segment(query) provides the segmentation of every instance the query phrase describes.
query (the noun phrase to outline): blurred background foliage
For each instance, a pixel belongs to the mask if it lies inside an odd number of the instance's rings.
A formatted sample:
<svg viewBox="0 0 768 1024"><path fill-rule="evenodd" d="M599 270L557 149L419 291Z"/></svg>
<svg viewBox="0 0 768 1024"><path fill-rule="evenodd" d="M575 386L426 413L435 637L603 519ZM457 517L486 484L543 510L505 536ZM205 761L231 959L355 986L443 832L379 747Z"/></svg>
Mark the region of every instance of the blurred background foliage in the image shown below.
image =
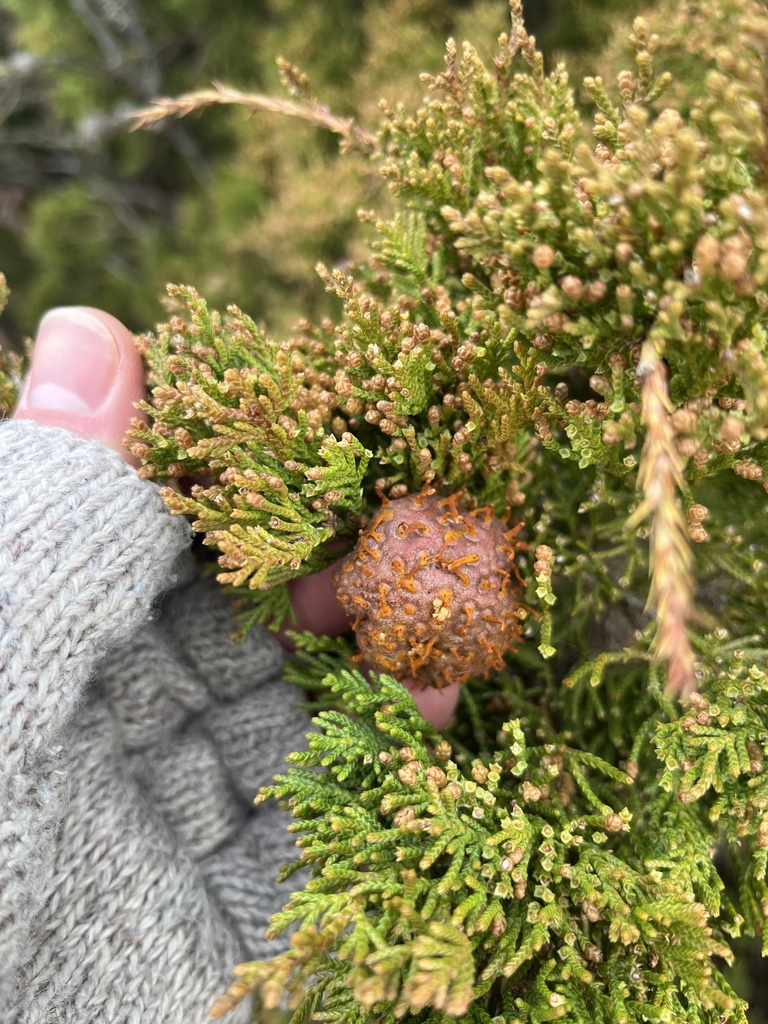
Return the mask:
<svg viewBox="0 0 768 1024"><path fill-rule="evenodd" d="M129 132L129 112L159 96L172 96L220 81L245 90L285 96L274 61L280 55L308 74L314 93L335 112L374 129L380 98L416 102L420 99L419 72L440 70L445 37L470 38L482 53L509 24L505 0L163 0L0 0L0 261L13 293L4 322L5 339L15 345L34 328L42 310L61 303L93 304L109 310L139 331L162 319L161 299L167 280L192 284L215 305L237 302L273 332L286 332L300 315L313 319L335 310L313 268L319 260L334 266L355 257L366 228L357 221L358 209L384 209L386 186L360 161L339 159L337 138L293 119L225 107L150 130ZM588 54L609 42L614 23L649 5L633 0L527 0L526 17L551 63L563 54L579 69L589 70Z"/></svg>

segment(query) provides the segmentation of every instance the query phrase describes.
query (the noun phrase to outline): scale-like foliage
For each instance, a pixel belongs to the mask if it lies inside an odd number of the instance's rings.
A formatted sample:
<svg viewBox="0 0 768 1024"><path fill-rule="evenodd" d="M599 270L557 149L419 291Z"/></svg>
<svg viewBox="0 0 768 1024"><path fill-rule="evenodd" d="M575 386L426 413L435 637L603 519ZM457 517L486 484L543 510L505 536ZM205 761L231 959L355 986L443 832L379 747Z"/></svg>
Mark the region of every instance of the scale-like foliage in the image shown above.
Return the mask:
<svg viewBox="0 0 768 1024"><path fill-rule="evenodd" d="M599 757L571 746L566 734L540 728L533 744L520 718L504 722L496 737L497 748L485 761L453 747L422 720L406 690L387 677L368 679L315 654L299 672L305 685L325 685L348 712L320 711L306 752L290 756L291 770L261 794L289 800L302 855L285 873L307 865L314 867L313 878L272 921L272 935L301 921L289 950L268 963L242 965L236 995L256 989L265 1007L278 1006L287 992L295 1023L311 1020L306 994L317 986L322 1005L354 995L356 1020L371 1022L394 1018L474 1020L481 1009L496 1018L508 1003L516 1020L673 1020L672 1007L687 1007L687 1020L745 1019L737 1001L709 960L713 954L729 959L731 953L713 921L719 914L737 932L736 917L721 908L722 884L705 848L695 849L703 818L685 804L668 801L669 771L654 788L654 808L664 807L665 822L650 841L632 820L643 813L633 776ZM740 762L750 779L755 774L748 757ZM216 1010L223 1013L232 1000L224 996ZM659 743L672 726L658 728ZM722 743L740 743L738 734Z"/></svg>
<svg viewBox="0 0 768 1024"><path fill-rule="evenodd" d="M318 730L265 795L289 802L301 857L285 874L310 865L313 878L274 920L273 933L295 926L289 950L268 963L246 964L217 1013L251 991L265 1008L289 999L292 1021L473 1021L725 1022L745 1020L745 1007L720 969L741 933L763 935L767 910L768 810L762 777L766 751L766 556L768 209L764 175L768 13L751 0L720 0L695 27L707 37L690 91L653 64L659 38L639 19L631 36L637 68L620 73L615 91L595 77L584 84L597 112L585 126L563 67L546 72L512 0L512 29L487 67L470 45L449 43L444 74L423 79L429 96L419 111L386 106L375 153L399 206L391 221L376 223L379 240L369 261L349 270L322 272L345 306L318 359L336 361L328 419L371 451L360 511L339 510L346 527L372 510L381 492L395 497L431 481L516 510L532 543L522 562L531 637L496 678L467 687L454 731L442 740L419 718L406 692L384 676L371 684L349 667L350 645L301 639L312 659L292 675L320 695Z"/></svg>
<svg viewBox="0 0 768 1024"><path fill-rule="evenodd" d="M16 403L21 386L22 360L16 353L11 352L7 353L0 346L0 416L11 410ZM9 296L9 292L4 275L0 274L0 314L5 307Z"/></svg>
<svg viewBox="0 0 768 1024"><path fill-rule="evenodd" d="M289 673L319 697L316 733L264 796L285 800L294 814L300 857L284 874L309 866L313 877L274 920L273 933L292 928L290 948L268 963L246 964L217 1013L253 991L267 1010L290 1000L292 1021L510 1024L744 1021L745 1005L722 972L740 935L765 936L768 811L763 773L766 754L768 393L768 192L766 188L768 11L759 0L668 1L659 12L665 43L639 18L630 36L635 65L609 84L595 77L584 84L595 114L585 120L563 66L548 72L512 0L512 25L489 63L469 44L448 43L444 73L422 79L428 96L418 110L385 103L377 134L338 120L309 98L291 107L359 142L355 157L377 165L388 181L396 210L387 222L366 213L378 237L368 260L320 272L343 306L338 325L301 323L291 338L274 341L237 309L215 315L191 289L174 289L183 311L142 343L151 371L150 424L135 424L131 442L148 476L181 478L181 489L163 492L173 511L190 514L220 555L221 578L251 602L243 624L287 615L287 580L327 565L330 538L349 546L384 496L395 499L426 484L511 513L530 546L518 561L526 586L522 645L494 678L466 686L457 723L443 740L420 718L408 693L386 676L369 683L355 668L351 643L300 636L307 660ZM688 16L700 50L695 69L684 51ZM679 78L654 64L659 47Z"/></svg>
<svg viewBox="0 0 768 1024"><path fill-rule="evenodd" d="M259 621L282 622L288 610L283 583L324 567L330 559L322 545L345 527L335 508L343 508L347 523L361 511L361 483L371 456L354 435L344 429L338 438L332 431L333 381L323 339L310 333L282 345L267 338L251 319L233 306L224 317L210 311L192 288L171 288L170 293L184 302L190 322L177 317L156 337L139 339L149 365L152 403L139 406L155 419L152 427L137 418L133 425L130 449L147 463L141 473L147 477L210 478L192 485L188 494L167 487L161 492L172 512L194 516L194 525L220 553L221 582L262 592L263 598L244 616L244 627Z"/></svg>

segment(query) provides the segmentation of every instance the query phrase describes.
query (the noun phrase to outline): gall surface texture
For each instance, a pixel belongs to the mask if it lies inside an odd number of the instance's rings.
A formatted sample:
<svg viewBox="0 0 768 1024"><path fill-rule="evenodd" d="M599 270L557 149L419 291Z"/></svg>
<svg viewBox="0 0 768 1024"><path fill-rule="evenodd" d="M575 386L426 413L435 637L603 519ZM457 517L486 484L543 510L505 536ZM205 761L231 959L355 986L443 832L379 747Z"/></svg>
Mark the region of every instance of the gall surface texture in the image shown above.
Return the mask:
<svg viewBox="0 0 768 1024"><path fill-rule="evenodd" d="M351 616L361 656L374 668L398 678L413 678L419 685L439 687L483 676L502 668L504 652L513 649L520 635L519 583L514 564L515 533L488 508L466 509L460 505L461 494L442 497L423 492L387 502L360 536L357 546L335 574L332 582L339 600Z"/></svg>

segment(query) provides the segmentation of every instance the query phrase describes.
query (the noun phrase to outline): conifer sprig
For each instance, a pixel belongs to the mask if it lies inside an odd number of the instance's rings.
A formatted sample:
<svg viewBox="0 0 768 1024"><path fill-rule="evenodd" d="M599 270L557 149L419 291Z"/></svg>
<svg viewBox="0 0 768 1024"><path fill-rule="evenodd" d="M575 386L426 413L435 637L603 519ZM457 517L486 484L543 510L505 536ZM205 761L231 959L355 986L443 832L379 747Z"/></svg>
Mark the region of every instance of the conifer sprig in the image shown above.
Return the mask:
<svg viewBox="0 0 768 1024"><path fill-rule="evenodd" d="M6 351L0 346L0 417L6 415L14 408L21 388L22 376L22 359L15 353ZM4 310L8 300L9 292L5 276L0 273L0 314Z"/></svg>
<svg viewBox="0 0 768 1024"><path fill-rule="evenodd" d="M233 306L224 317L210 311L192 288L170 288L170 293L185 305L190 320L177 317L154 337L138 340L149 361L152 404L142 403L139 408L153 415L153 427L136 418L128 441L130 449L145 462L142 475L155 478L215 478L192 485L188 494L166 487L161 492L171 512L194 516L194 528L205 534L205 543L219 549L220 582L261 592L262 599L246 612L245 626L263 620L280 625L288 608L282 584L292 578L317 571L332 560L323 543L348 530L338 513L353 525L362 512L362 482L371 454L348 430L332 431L332 379L321 358L324 341L308 334L281 345L267 338L251 319Z"/></svg>
<svg viewBox="0 0 768 1024"><path fill-rule="evenodd" d="M341 304L338 324L300 324L289 339L272 340L236 308L219 317L190 289L174 290L183 312L142 341L154 391L131 441L149 476L194 479L192 491L164 491L173 511L191 513L220 554L222 578L256 595L247 620L281 620L287 613L286 580L327 564L327 538L353 539L384 495L395 499L429 482L520 517L532 544L520 558L531 638L494 678L464 691L464 717L444 741L420 719L408 694L384 676L372 688L350 663L350 643L301 638L312 659L289 673L322 698L311 745L265 793L292 806L301 855L313 878L274 921L274 931L296 926L289 949L268 963L244 965L220 1012L253 991L266 1007L290 997L294 1022L536 1022L555 1019L612 1024L744 1021L746 1008L718 967L741 932L763 936L768 915L765 672L768 655L768 560L765 545L768 407L768 197L765 184L768 12L757 0L663 6L663 37L640 18L629 37L634 62L585 83L596 112L583 118L564 67L546 71L515 3L492 65L469 44L448 43L444 73L423 78L428 97L417 111L386 104L368 157L388 180L397 210L389 220L367 214L378 239L359 266L320 270ZM683 712L667 691L690 689L695 658L697 688ZM299 105L312 101L298 71L287 75ZM685 44L693 31L701 58L692 66ZM650 563L655 622L645 614ZM701 616L690 616L693 579Z"/></svg>
<svg viewBox="0 0 768 1024"><path fill-rule="evenodd" d="M288 997L292 1024L310 1020L309 1007L343 1007L348 1019L361 1022L401 1019L427 1021L487 1019L509 1011L520 1021L551 1019L552 1009L565 1019L620 1022L686 1005L689 1020L714 1021L713 1013L727 1012L729 1020L744 1019L708 962L713 954L729 958L729 948L714 935L711 917L720 908L717 876L669 845L677 835L672 829L657 840L653 864L646 864L634 848L633 814L621 801L633 798L633 778L599 757L573 748L553 733L532 743L518 718L505 722L498 735L499 746L488 761L457 759L450 744L421 719L407 691L385 675L370 682L357 672L337 669L323 681L346 712L320 712L306 752L290 756L291 768L260 796L289 802L301 857L285 874L310 864L313 878L272 921L273 936L300 921L289 950L268 963L241 964L235 986L215 1006L216 1016L253 991L266 1009ZM301 671L317 683L325 667L313 657Z"/></svg>

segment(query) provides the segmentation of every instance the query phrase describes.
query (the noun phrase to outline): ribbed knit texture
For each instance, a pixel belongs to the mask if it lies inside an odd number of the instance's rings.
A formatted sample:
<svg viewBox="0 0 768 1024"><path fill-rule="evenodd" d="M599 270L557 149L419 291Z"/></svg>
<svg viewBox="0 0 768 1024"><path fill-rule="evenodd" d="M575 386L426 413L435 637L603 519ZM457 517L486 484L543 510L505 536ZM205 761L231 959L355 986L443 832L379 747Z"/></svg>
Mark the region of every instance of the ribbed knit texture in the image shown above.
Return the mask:
<svg viewBox="0 0 768 1024"><path fill-rule="evenodd" d="M307 720L295 707L295 693L280 681L281 651L274 637L256 629L241 647L230 643L231 611L213 583L188 582L183 553L189 542L189 526L168 514L153 487L141 481L116 453L65 432L22 421L0 424L0 1011L8 1024L202 1024L213 998L227 987L236 961L272 955L262 935L269 917L288 897L273 881L277 868L294 854L284 815L276 807L252 808L254 793L278 770L287 752L302 747ZM229 1019L242 1023L250 1017L247 1005ZM158 611L158 598L172 586L177 587Z"/></svg>

